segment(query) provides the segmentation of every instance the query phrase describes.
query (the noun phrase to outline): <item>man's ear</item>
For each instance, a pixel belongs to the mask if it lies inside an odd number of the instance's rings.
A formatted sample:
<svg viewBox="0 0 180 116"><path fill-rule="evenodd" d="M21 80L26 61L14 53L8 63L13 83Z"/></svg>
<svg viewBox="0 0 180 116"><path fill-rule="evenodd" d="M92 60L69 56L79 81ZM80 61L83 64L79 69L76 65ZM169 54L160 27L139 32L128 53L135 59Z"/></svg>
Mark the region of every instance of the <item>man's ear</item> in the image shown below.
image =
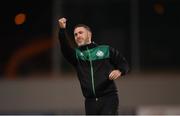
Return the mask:
<svg viewBox="0 0 180 116"><path fill-rule="evenodd" d="M89 30L88 32L88 37L91 38L92 38L92 34Z"/></svg>

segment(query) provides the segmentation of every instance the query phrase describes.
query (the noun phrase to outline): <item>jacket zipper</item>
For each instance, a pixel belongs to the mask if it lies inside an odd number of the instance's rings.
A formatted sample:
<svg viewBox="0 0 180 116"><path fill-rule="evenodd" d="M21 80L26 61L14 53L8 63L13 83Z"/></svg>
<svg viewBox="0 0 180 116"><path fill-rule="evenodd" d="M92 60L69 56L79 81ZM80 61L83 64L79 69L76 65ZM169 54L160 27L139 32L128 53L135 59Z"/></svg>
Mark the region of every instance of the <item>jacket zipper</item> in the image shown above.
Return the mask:
<svg viewBox="0 0 180 116"><path fill-rule="evenodd" d="M94 82L94 76L92 63L90 51L89 50L87 46L87 49L89 57L90 64L91 70L91 79L93 92L95 97L96 97L95 87ZM99 98L96 98L96 102L98 99Z"/></svg>

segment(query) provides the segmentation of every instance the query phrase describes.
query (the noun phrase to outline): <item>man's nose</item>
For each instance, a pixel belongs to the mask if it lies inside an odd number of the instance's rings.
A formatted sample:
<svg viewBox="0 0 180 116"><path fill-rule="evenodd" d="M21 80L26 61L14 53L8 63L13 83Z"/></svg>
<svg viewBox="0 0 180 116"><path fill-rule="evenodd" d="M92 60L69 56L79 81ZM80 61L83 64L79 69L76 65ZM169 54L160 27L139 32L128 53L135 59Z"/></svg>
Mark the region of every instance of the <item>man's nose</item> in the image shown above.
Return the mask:
<svg viewBox="0 0 180 116"><path fill-rule="evenodd" d="M81 37L80 36L80 34L77 34L77 38Z"/></svg>

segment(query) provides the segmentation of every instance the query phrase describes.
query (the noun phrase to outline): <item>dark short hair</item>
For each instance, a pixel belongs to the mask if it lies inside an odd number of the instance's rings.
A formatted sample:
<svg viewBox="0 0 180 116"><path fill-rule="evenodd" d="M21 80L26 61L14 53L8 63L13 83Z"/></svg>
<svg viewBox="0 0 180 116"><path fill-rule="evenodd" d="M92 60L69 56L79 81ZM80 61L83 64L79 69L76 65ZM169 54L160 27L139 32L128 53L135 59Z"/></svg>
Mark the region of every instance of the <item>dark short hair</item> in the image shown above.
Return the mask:
<svg viewBox="0 0 180 116"><path fill-rule="evenodd" d="M74 26L74 30L79 27L83 27L89 31L92 32L90 27L84 24L78 24Z"/></svg>

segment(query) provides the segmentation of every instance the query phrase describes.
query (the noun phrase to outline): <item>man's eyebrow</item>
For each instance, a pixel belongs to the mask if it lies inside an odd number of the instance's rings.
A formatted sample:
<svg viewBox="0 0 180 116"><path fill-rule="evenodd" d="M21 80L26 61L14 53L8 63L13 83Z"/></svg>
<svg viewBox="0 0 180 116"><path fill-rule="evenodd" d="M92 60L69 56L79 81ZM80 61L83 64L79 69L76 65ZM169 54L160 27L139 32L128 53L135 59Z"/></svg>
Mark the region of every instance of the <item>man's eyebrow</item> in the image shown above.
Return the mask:
<svg viewBox="0 0 180 116"><path fill-rule="evenodd" d="M80 32L84 32L80 30L80 31L73 33L76 34Z"/></svg>

